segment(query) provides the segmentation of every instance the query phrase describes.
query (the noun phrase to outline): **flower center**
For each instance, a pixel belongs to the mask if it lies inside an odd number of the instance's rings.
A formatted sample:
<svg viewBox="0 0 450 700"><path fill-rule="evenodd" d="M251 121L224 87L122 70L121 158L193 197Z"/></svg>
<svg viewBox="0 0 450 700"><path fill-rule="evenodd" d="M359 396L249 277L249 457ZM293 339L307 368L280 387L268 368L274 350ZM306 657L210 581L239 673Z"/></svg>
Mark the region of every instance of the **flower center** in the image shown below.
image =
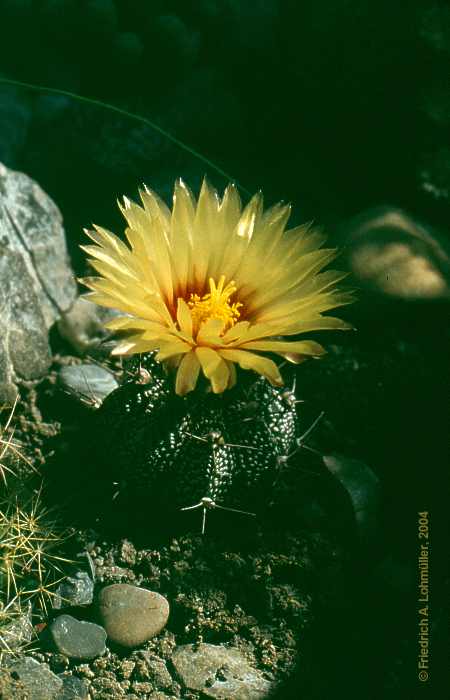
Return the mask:
<svg viewBox="0 0 450 700"><path fill-rule="evenodd" d="M230 303L230 298L235 292L237 288L233 280L225 286L225 276L221 275L217 287L215 282L211 277L209 280L210 292L201 297L196 294L191 294L190 299L188 303L194 323L199 327L201 323L210 319L219 319L225 321L225 330L233 326L241 315L239 309L243 304L239 302Z"/></svg>

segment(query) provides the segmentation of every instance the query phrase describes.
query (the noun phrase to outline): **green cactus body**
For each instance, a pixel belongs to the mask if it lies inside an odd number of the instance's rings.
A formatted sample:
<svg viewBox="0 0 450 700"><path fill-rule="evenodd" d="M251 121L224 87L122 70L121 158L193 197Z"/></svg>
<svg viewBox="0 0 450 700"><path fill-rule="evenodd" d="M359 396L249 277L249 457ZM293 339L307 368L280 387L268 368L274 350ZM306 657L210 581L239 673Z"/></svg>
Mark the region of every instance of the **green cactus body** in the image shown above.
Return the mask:
<svg viewBox="0 0 450 700"><path fill-rule="evenodd" d="M274 483L289 456L295 449L297 421L293 392L273 387L263 378L241 382L233 389L219 396L198 389L185 399L174 395L172 380L164 375L150 354L141 358L141 369L149 373L148 381L140 384L134 377L110 395L98 411L97 418L101 429L97 434L104 435L100 447L121 489L132 489L141 493L157 493L159 502L180 509L198 504L204 499L210 504L236 509L257 510L262 498L267 500Z"/></svg>

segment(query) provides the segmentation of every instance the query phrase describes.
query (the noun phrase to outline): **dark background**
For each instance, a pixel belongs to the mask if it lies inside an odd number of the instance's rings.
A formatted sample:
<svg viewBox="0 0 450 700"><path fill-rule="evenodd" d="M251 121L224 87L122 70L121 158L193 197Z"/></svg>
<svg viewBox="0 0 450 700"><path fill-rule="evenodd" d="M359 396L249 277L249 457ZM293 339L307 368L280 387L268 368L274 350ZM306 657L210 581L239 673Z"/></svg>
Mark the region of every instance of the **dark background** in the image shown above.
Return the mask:
<svg viewBox="0 0 450 700"><path fill-rule="evenodd" d="M432 223L445 224L448 213L449 178L448 139L450 100L448 87L449 9L445 2L392 3L387 0L372 1L200 0L195 2L138 0L0 0L0 75L71 91L111 103L149 118L223 168L252 193L263 188L268 203L281 199L294 202L296 218L330 224L378 203L401 205ZM145 125L66 97L2 87L1 91L0 157L7 166L20 168L38 180L63 210L71 239L75 240L81 226L92 220L106 224L113 218L113 198L123 193L134 194L141 181L169 196L175 176L183 175L194 188L206 171L219 188L226 182L216 173Z"/></svg>
<svg viewBox="0 0 450 700"><path fill-rule="evenodd" d="M326 226L336 241L345 243L346 222L380 204L402 207L445 241L449 210L450 169L449 162L450 93L448 86L450 46L450 11L447 3L338 0L209 0L187 1L103 0L0 0L0 76L78 93L146 117L218 165L252 193L261 187L269 204L282 198L294 204L293 223L312 219ZM321 628L314 659L317 684L304 697L324 698L344 692L355 697L425 697L434 688L415 685L416 622L414 585L417 510L430 510L433 533L435 659L438 665L442 633L444 577L445 509L448 463L445 387L448 381L448 304L388 302L361 292L359 304L349 314L358 323L359 337L343 340L345 352L367 370L356 377L336 371L335 394L317 380L334 423L352 435L355 454L371 464L383 483L383 513L378 550L355 566L356 581L340 613ZM79 274L85 266L79 248L82 227L95 222L120 231L115 198L125 193L133 197L143 181L169 200L175 177L182 175L195 191L205 172L219 189L227 183L221 175L144 123L69 97L0 84L0 161L35 178L62 210L74 266ZM413 580L405 596L393 592L399 569ZM385 561L383 582L371 572ZM317 395L311 379L305 381L305 392Z"/></svg>

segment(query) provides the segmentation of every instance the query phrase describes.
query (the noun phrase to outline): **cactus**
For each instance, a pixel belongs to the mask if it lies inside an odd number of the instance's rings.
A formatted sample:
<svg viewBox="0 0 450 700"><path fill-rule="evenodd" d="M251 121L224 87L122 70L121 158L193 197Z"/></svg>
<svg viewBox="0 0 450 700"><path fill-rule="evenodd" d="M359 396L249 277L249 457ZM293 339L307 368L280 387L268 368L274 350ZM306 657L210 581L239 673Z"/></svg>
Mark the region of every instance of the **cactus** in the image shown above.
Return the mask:
<svg viewBox="0 0 450 700"><path fill-rule="evenodd" d="M14 467L14 462L22 461L32 468L32 464L20 450L19 446L14 440L14 428L12 423L18 400L17 396L3 426L0 424L0 480L6 488L8 476L17 476ZM4 409L6 407L0 407L0 416Z"/></svg>
<svg viewBox="0 0 450 700"><path fill-rule="evenodd" d="M40 610L45 612L55 586L64 578L63 565L67 560L59 552L67 536L58 525L48 509L42 503L40 490L33 489L31 476L36 470L13 438L13 420L17 400L0 431L0 664L3 656L17 653L28 644L31 634L31 613Z"/></svg>
<svg viewBox="0 0 450 700"><path fill-rule="evenodd" d="M31 603L29 602L25 605L22 604L19 597L15 597L5 604L0 598L0 669L4 660L13 656L17 656L24 651L29 650L33 634L33 629L31 619ZM0 697L4 697L2 695L0 689Z"/></svg>
<svg viewBox="0 0 450 700"><path fill-rule="evenodd" d="M22 605L24 601L31 600L46 612L48 601L53 593L53 589L64 577L62 564L69 561L57 552L67 537L60 529L51 514L41 503L40 491L24 502L19 500L18 494L9 493L0 500L0 582L1 594L7 604L14 598L18 599Z"/></svg>
<svg viewBox="0 0 450 700"><path fill-rule="evenodd" d="M158 500L186 509L202 508L204 530L206 510L216 507L252 512L261 492L267 493L295 449L296 427L295 397L284 386L279 367L269 354L297 363L324 355L325 350L316 340L295 340L291 337L319 330L350 330L351 323L322 313L352 302L354 296L336 286L346 274L335 270L322 271L336 256L336 250L322 247L326 237L308 224L286 230L291 207L281 203L264 210L260 192L243 208L235 185L229 184L222 197L204 180L197 201L183 181L175 182L172 212L152 190L141 190L142 208L125 197L120 207L127 223L124 240L100 226L86 232L93 243L83 247L96 274L80 280L92 291L87 295L96 304L116 309L123 314L107 322L106 327L120 334L113 355L141 355L150 381L143 385L133 379L110 396L100 410L99 427L106 429L102 453L116 470L114 476L120 487L146 485L157 494ZM155 360L175 375L175 382L158 371ZM249 378L249 370L262 376L256 382Z"/></svg>
<svg viewBox="0 0 450 700"><path fill-rule="evenodd" d="M201 387L184 398L173 393L172 382L155 360L152 352L140 357L139 366L133 365L124 384L107 397L96 416L95 435L98 451L104 461L113 468L112 476L120 489L128 489L149 495L156 493L161 505L182 510L200 508L204 512L202 529L204 533L206 510L216 508L253 514L258 504L267 503L275 482L289 459L298 448L296 441L298 429L294 393L289 390L271 386L264 378L247 376L233 389L218 396Z"/></svg>

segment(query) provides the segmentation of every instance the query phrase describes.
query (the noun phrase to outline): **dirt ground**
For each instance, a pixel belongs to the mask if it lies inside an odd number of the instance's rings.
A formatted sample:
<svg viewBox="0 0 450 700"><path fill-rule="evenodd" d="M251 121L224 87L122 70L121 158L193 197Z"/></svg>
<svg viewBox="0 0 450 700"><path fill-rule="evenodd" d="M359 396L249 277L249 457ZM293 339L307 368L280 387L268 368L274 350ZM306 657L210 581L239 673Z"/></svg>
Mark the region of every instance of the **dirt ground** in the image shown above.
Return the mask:
<svg viewBox="0 0 450 700"><path fill-rule="evenodd" d="M48 623L57 611L36 617L33 658L47 662L51 670L87 681L92 700L123 698L140 700L153 697L201 698L201 694L183 687L170 660L176 646L189 643L225 644L240 649L252 665L277 684L275 697L327 698L332 688L345 689L349 696L374 676L373 665L382 664L374 688L385 697L413 697L414 638L410 635L409 601L414 585L414 562L409 557L410 537L405 533L417 499L416 487L422 454L405 437L417 423L411 395L427 402L435 393L429 383L437 368L424 363L420 345L394 337L384 349L361 338L331 347L328 357L297 376L297 393L306 399L299 405L300 425L307 427L325 404L328 412L308 443L323 454L338 453L366 461L382 484L382 499L373 524L371 512L356 517L353 487L332 475L318 455L305 449L277 488L271 507L262 508L255 519L219 511L210 513L206 535L201 536L199 513L165 516L152 508L151 498L146 508L126 500L113 501L104 486L106 478L88 458L94 407L76 401L61 390L56 377L62 365L80 360L58 353L50 374L34 385L23 385L16 413L16 436L37 470L28 480L31 491L43 480L42 497L44 505L54 508L61 525L72 533L62 546L62 553L75 563L65 565L64 573L94 569L96 593L105 584L123 582L135 584L165 595L172 610L165 630L133 652L110 646L104 656L79 664L55 652L49 644ZM152 677L145 662L146 653L166 663L171 679ZM79 619L97 621L95 605L67 610ZM353 672L350 680L341 672L346 658ZM402 514L395 534L391 528L395 512ZM386 634L390 655L380 653ZM361 482L361 487L371 503L370 487ZM20 697L18 686L10 697ZM361 535L360 522L368 526Z"/></svg>

